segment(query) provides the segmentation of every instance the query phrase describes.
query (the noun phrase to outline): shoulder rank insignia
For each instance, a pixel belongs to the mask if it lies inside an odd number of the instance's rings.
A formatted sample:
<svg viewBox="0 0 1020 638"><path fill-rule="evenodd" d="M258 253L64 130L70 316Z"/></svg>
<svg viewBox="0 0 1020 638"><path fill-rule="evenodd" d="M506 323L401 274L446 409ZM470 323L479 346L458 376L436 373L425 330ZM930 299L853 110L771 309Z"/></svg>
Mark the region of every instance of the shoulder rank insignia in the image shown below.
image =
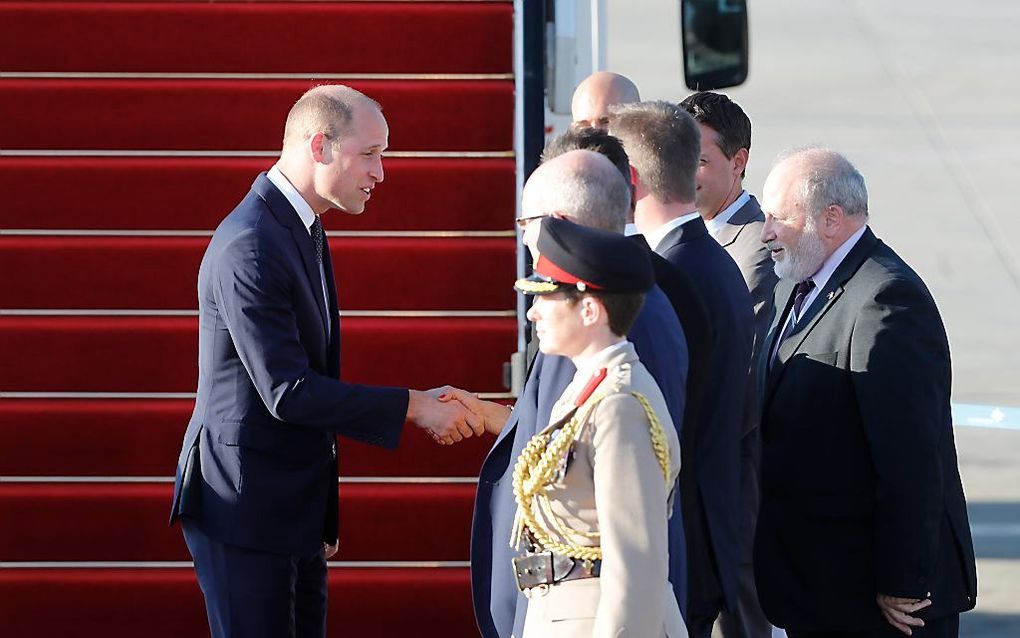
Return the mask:
<svg viewBox="0 0 1020 638"><path fill-rule="evenodd" d="M591 396L607 375L607 368L602 368L596 372L584 387L575 400L574 405L578 407L582 406Z"/></svg>

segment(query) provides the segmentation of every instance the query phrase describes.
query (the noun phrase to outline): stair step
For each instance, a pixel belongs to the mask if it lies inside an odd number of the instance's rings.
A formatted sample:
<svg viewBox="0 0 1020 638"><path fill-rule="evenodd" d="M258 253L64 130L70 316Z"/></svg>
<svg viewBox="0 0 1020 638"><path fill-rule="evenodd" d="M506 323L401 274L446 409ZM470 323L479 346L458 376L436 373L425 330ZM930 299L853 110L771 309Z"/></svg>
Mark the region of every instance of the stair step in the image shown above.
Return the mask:
<svg viewBox="0 0 1020 638"><path fill-rule="evenodd" d="M6 483L0 483L0 519L17 523L0 526L0 561L170 561L191 560L179 527L167 527L173 485L166 483ZM348 561L467 561L475 484L358 483L340 485L340 551L334 559Z"/></svg>
<svg viewBox="0 0 1020 638"><path fill-rule="evenodd" d="M0 597L4 602L2 614L5 635L39 638L66 638L70 636L144 636L148 638L175 638L208 635L204 604L192 568L158 569L0 569ZM467 568L442 568L438 569L333 567L329 574L329 634L336 636L360 636L376 638L478 636L472 613L469 573ZM74 543L71 533L62 542Z"/></svg>
<svg viewBox="0 0 1020 638"><path fill-rule="evenodd" d="M237 3L153 2L1 2L0 7L0 55L6 72L25 72L302 73L508 73L512 71L513 16L511 3L413 2L329 2L305 3L283 2ZM329 39L308 36L321 30L324 25L335 25L338 31Z"/></svg>
<svg viewBox="0 0 1020 638"><path fill-rule="evenodd" d="M287 112L302 93L321 82L305 80L46 79L22 79L0 78L0 103L18 104L18 117L0 118L0 138L3 149L214 150L247 150L266 151L279 149ZM390 124L390 151L507 151L513 148L514 83L508 80L361 80L346 82L379 102Z"/></svg>
<svg viewBox="0 0 1020 638"><path fill-rule="evenodd" d="M0 476L139 476L143 477L168 476L173 472L181 442L194 405L192 399L0 399L0 472ZM438 446L417 427L407 425L399 447L392 451L340 437L340 472L343 477L475 477L493 440L491 436L472 438L452 446Z"/></svg>
<svg viewBox="0 0 1020 638"><path fill-rule="evenodd" d="M258 173L271 167L275 158L55 157L0 157L0 192L4 192L5 204L0 209L0 229L83 229L212 230L244 196ZM386 158L384 182L375 189L365 214L357 216L332 213L323 216L327 230L379 230L511 230L513 225L515 193L514 160L493 158ZM40 194L69 193L56 201ZM273 124L273 130L279 130L283 121Z"/></svg>
<svg viewBox="0 0 1020 638"><path fill-rule="evenodd" d="M191 317L0 316L0 351L11 365L0 366L0 392L193 392L197 385L198 321ZM484 392L504 392L502 365L516 348L516 320L512 317L486 318L462 317L414 318L342 317L342 379L349 382L423 389L448 384Z"/></svg>
<svg viewBox="0 0 1020 638"><path fill-rule="evenodd" d="M209 241L208 237L0 237L0 271L14 275L0 278L0 297L7 308L197 309L196 286L199 266ZM368 310L511 310L514 306L515 243L512 238L373 238L333 237L330 243L342 307L349 309ZM471 294L466 294L460 283L468 272L471 276Z"/></svg>

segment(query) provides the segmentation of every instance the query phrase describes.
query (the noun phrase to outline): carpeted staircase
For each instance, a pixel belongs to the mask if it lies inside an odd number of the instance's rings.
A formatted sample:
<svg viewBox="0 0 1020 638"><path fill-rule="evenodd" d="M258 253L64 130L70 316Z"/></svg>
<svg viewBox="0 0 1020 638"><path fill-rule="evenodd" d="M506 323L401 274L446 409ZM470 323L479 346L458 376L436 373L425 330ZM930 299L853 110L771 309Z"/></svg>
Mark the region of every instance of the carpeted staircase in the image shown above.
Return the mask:
<svg viewBox="0 0 1020 638"><path fill-rule="evenodd" d="M0 637L122 637L207 636L203 603L179 529L166 527L173 472L197 381L197 267L212 230L277 154L287 109L305 89L325 81L350 84L381 102L391 128L386 176L362 217L326 216L341 305L343 377L348 381L427 388L450 383L506 398L503 364L517 347L513 218L515 208L513 10L512 2L158 2L0 1L0 424ZM332 636L475 636L466 563L475 475L491 437L442 448L410 425L396 453L340 440L341 548L330 574Z"/></svg>

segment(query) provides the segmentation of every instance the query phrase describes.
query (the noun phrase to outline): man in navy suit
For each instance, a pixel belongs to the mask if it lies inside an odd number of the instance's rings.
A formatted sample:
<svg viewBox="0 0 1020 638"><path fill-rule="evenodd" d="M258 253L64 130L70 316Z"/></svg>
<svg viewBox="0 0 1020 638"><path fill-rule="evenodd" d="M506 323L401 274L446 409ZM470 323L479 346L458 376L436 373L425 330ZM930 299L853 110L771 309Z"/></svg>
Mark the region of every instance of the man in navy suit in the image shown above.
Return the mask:
<svg viewBox="0 0 1020 638"><path fill-rule="evenodd" d="M768 246L780 279L775 291L776 312L757 363L763 384L762 499L755 540L754 567L760 600L767 617L794 638L957 638L960 613L975 607L977 591L974 551L956 453L950 406L951 362L949 343L936 303L919 275L869 229L868 196L864 178L843 155L816 147L785 154L770 172L763 190L762 209L767 217L760 237Z"/></svg>
<svg viewBox="0 0 1020 638"><path fill-rule="evenodd" d="M677 106L666 102L644 102L617 106L610 120L610 133L622 139L635 174L635 224L652 248L694 281L713 328L708 367L695 373L705 374L699 414L684 424L682 447L681 490L688 548L688 627L693 638L709 638L715 620L723 608L733 609L736 603L740 544L739 540L741 465L741 440L744 427L754 322L751 296L737 265L707 230L696 206L696 175L700 154L700 132L692 117Z"/></svg>
<svg viewBox="0 0 1020 638"><path fill-rule="evenodd" d="M481 469L475 505L471 549L471 569L473 600L478 627L485 638L506 638L520 636L528 600L518 591L511 568L511 558L516 556L509 543L516 507L511 487L513 466L527 442L549 422L551 409L573 377L575 369L568 358L538 354L533 363L525 387L512 412L498 404L482 401L461 390L446 388L447 393L485 417L485 428L498 436ZM630 205L630 186L608 159L592 151L576 150L547 161L531 175L521 195L525 244L534 246L536 225L528 221L554 214L583 225L622 232ZM628 337L664 394L675 427L679 430L684 410L687 350L683 331L668 299L657 287L653 287ZM670 526L670 560L682 566L684 538L677 504Z"/></svg>
<svg viewBox="0 0 1020 638"><path fill-rule="evenodd" d="M170 522L180 519L205 599L212 637L316 637L325 635L327 580L326 560L337 550L337 434L391 449L399 443L405 419L427 429L438 442L449 443L481 431L482 422L456 404L442 404L421 392L399 388L362 386L339 381L340 326L332 263L319 216L331 208L355 215L362 213L374 187L383 180L382 153L388 142L388 127L377 103L347 86L317 86L299 99L288 115L281 158L269 172L257 176L250 192L216 229L199 270L199 379L196 402L178 461Z"/></svg>

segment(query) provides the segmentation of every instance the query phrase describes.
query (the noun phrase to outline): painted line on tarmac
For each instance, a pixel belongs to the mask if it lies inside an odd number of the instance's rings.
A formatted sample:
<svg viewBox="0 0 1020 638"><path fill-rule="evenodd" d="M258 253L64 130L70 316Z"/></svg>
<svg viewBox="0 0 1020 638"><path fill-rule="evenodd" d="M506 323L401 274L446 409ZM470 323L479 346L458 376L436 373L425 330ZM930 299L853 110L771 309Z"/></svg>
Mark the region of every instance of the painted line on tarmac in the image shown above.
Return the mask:
<svg viewBox="0 0 1020 638"><path fill-rule="evenodd" d="M1020 537L1020 523L971 523L971 529L972 535L983 537Z"/></svg>
<svg viewBox="0 0 1020 638"><path fill-rule="evenodd" d="M1020 430L1020 408L970 404L960 404L954 403L951 408L954 426L968 426Z"/></svg>

